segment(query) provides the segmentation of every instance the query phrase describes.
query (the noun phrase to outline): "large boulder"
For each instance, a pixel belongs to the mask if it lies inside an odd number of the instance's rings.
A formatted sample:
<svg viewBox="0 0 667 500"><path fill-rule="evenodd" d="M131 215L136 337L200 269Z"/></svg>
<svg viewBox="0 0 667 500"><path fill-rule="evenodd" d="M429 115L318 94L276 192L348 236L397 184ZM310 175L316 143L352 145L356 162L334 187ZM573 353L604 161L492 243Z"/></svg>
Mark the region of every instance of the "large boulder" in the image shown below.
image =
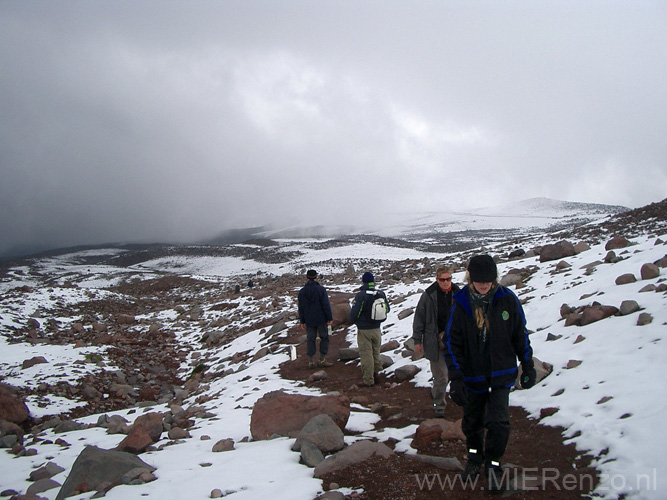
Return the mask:
<svg viewBox="0 0 667 500"><path fill-rule="evenodd" d="M313 417L323 414L328 415L342 431L345 427L350 416L350 401L346 396L336 395L312 396L287 394L282 391L273 391L266 394L256 402L252 410L250 427L252 438L256 440L267 439L274 435L295 437Z"/></svg>
<svg viewBox="0 0 667 500"><path fill-rule="evenodd" d="M332 311L332 328L336 329L350 325L349 316L351 310L350 301L353 296L352 294L344 293L331 293L329 298Z"/></svg>
<svg viewBox="0 0 667 500"><path fill-rule="evenodd" d="M630 241L624 237L620 236L615 236L606 243L605 248L606 251L624 248L630 245Z"/></svg>
<svg viewBox="0 0 667 500"><path fill-rule="evenodd" d="M94 446L86 446L76 459L68 476L55 499L62 500L71 496L90 491L98 491L105 492L115 485L129 482L123 479L128 473L142 471L150 474L156 469L130 453L101 449Z"/></svg>
<svg viewBox="0 0 667 500"><path fill-rule="evenodd" d="M540 262L544 262L561 259L575 255L575 251L574 246L569 241L562 240L554 244L543 246L540 253Z"/></svg>

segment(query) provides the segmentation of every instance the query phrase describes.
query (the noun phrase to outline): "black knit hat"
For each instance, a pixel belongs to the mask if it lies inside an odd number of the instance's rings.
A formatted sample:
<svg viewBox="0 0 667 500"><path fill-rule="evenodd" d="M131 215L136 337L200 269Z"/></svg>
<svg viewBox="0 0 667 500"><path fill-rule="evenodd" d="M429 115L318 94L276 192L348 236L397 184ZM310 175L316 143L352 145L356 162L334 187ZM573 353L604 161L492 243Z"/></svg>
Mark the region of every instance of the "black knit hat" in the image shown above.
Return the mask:
<svg viewBox="0 0 667 500"><path fill-rule="evenodd" d="M497 269L496 264L492 257L488 255L476 255L470 259L467 269L469 273L471 281L481 283L495 282L497 278Z"/></svg>
<svg viewBox="0 0 667 500"><path fill-rule="evenodd" d="M309 279L313 279L313 280L317 278L317 272L314 270L312 269L307 271L306 276Z"/></svg>
<svg viewBox="0 0 667 500"><path fill-rule="evenodd" d="M372 273L368 271L364 273L362 277L362 282L365 283L373 283L374 281L374 277Z"/></svg>

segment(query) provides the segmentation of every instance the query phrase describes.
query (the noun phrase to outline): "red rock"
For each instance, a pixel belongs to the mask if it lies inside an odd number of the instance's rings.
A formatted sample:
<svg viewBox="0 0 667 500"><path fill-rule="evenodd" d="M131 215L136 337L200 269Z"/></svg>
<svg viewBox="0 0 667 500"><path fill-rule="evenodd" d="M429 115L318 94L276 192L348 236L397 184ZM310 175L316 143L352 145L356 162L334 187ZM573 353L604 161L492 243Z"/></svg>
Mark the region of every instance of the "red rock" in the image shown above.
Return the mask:
<svg viewBox="0 0 667 500"><path fill-rule="evenodd" d="M285 436L295 437L312 417L322 414L327 414L342 431L345 427L350 415L349 399L345 396L311 396L287 394L282 391L273 391L260 398L254 405L251 417L251 434L254 440L268 439L274 434Z"/></svg>

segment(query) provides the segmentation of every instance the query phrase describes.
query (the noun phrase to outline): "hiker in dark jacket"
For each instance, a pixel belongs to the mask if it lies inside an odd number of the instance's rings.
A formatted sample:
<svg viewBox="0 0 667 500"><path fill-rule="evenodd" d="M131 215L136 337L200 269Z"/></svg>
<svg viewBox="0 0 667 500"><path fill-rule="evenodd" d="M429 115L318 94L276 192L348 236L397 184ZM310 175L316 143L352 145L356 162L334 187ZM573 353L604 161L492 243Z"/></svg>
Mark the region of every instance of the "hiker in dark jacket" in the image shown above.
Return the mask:
<svg viewBox="0 0 667 500"><path fill-rule="evenodd" d="M375 289L374 277L371 272L365 272L362 277L362 286L360 290L355 296L350 314L350 322L356 325L358 329L357 340L359 350L362 373L362 383L357 385L364 387L371 387L377 382L377 373L383 369L380 357L381 335L381 321L371 319L371 306L376 296L384 298L386 312L389 313L389 305L384 292Z"/></svg>
<svg viewBox="0 0 667 500"><path fill-rule="evenodd" d="M499 490L502 483L502 470L500 461L505 451L510 434L509 413L509 394L518 374L517 357L522 368L521 386L526 389L535 385L536 374L523 310L516 296L508 289L497 284L497 268L493 258L487 255L476 255L468 263L468 284L454 296L454 305L446 331L446 358L451 382L450 396L455 403L464 407L462 429L466 437L468 452L468 460L464 473L467 478L477 478L484 464L489 490Z"/></svg>
<svg viewBox="0 0 667 500"><path fill-rule="evenodd" d="M446 405L446 390L448 382L448 372L446 363L444 358L445 348L443 339L453 301L453 295L459 291L459 287L452 283L452 276L450 266L440 266L436 271L436 281L427 288L420 298L413 319L413 339L416 353L425 357L429 360L433 381L431 392L436 417L443 417Z"/></svg>
<svg viewBox="0 0 667 500"><path fill-rule="evenodd" d="M309 281L298 293L298 310L301 327L307 333L307 354L309 358L309 368L316 368L316 363L314 357L316 353L316 342L318 334L320 338L319 350L320 354L318 365L324 367L330 367L334 364L326 360L329 344L329 326L332 322L332 313L326 289L316 281L318 273L314 270L309 270L306 275Z"/></svg>

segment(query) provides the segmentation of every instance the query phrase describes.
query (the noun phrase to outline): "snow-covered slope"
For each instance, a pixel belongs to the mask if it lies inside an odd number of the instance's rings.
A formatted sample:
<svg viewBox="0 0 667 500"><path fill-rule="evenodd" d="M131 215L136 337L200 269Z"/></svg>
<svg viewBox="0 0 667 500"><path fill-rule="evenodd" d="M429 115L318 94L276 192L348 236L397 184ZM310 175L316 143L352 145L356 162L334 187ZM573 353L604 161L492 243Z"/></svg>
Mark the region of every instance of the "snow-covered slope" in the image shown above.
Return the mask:
<svg viewBox="0 0 667 500"><path fill-rule="evenodd" d="M439 212L415 213L396 212L390 203L378 203L378 208L371 214L360 214L359 220L337 225L326 225L312 226L297 224L269 228L265 227L235 233L231 232L226 237L221 237L218 241L224 241L235 234L242 234L246 239L250 234L261 237L279 238L329 237L354 234L376 235L391 238L409 239L413 241L441 237L445 235L449 237L470 239L469 233L479 234L480 231L498 231L496 240L507 239L537 231L554 230L601 220L629 209L621 206L573 202L543 198L533 198L501 205L469 210L447 210Z"/></svg>
<svg viewBox="0 0 667 500"><path fill-rule="evenodd" d="M566 437L582 452L598 457L593 465L603 474L595 495L600 498L664 499L667 495L667 464L662 458L665 443L659 432L667 406L667 337L667 293L642 290L648 285L660 286L665 280L665 269L658 278L640 280L641 266L665 258L667 231L664 219L652 225L652 230L631 236L631 246L615 252L622 258L615 264L604 264L606 238L590 241L591 248L565 260L569 266L556 268L560 261L541 263L538 257L507 261L503 258L498 268L502 277L511 269L531 269L523 288L513 289L524 303L535 356L555 367L552 374L530 391L514 391L511 404L522 406L537 418L544 407L558 410L541 422L566 428ZM406 299L392 309L382 341L395 339L401 344L411 336L411 317L400 320L398 314L416 305L421 291L433 278L419 273L424 261L463 263L470 253L425 253L406 247L388 247L384 244L340 242L323 246L320 241L281 241L298 252L293 260L273 264L251 260L247 255L215 257L177 256L149 260L135 266L117 267L95 262L105 250L47 258L8 270L0 283L0 372L3 382L29 389L28 405L33 416L40 417L71 411L86 402L45 393L38 386L50 387L60 382L73 383L92 373L116 370L117 366L81 362L95 355L105 357L105 345L80 347L26 342L26 325L31 317L43 324L53 318L64 328L84 318L62 313L78 304L108 299L131 300L112 286L127 281L140 282L175 272L182 276L203 277L224 289L253 274L270 289L271 279L315 265L332 279L325 282L332 291L351 291L358 286L358 277L336 283L333 275L372 262L376 276L386 276L383 286L388 296ZM251 407L264 393L281 388L297 393L316 394L316 390L278 377L278 365L289 358L288 351L249 323L284 317L288 327L295 325L293 293L278 297L269 295L261 300L239 300L239 318L228 318L232 329L252 328L222 347L202 347L203 322L183 322L180 310L160 310L139 318L169 326L181 343L190 345L190 356L180 369L184 378L203 356L212 363L211 370L228 375L213 380L198 396L217 418L198 420L190 438L142 455L143 460L158 468L156 481L142 485L113 487L106 495L107 499L150 498L208 498L213 488L222 488L238 499L275 498L312 500L323 485L290 449L294 440L283 438L269 441L241 442L248 437ZM111 449L120 439L98 427L87 429L56 434L50 428L38 436L44 441L27 444L36 454L18 457L0 451L0 490L27 491L29 472L51 460L68 470L85 444ZM583 327L565 326L559 311L564 303L574 307L598 302L618 307L626 300L636 300L641 310L625 316L614 316ZM347 427L361 433L346 441L369 437L398 440L395 450L411 453L410 438L416 426L376 432L373 427L375 413L353 411ZM209 320L227 317L225 311L213 309L215 288L193 293L188 302L200 304L203 316ZM265 346L273 352L239 370L229 354L247 351L250 358ZM232 437L237 449L224 453L211 453L212 442ZM113 412L131 420L137 411L166 410L166 403ZM547 243L564 235L534 236L521 242L527 248ZM428 387L429 372L425 360L417 361L423 369L414 380L418 386ZM515 242L487 246L487 252L504 257ZM639 281L625 285L615 285L617 276L632 272ZM22 369L23 361L41 355L49 362ZM388 373L412 361L396 356ZM651 314L651 323L637 326L639 313ZM58 490L53 488L39 495L54 500ZM100 415L90 415L77 421L94 424ZM453 275L460 284L465 277L461 271ZM67 471L53 477L62 484ZM120 254L117 249L110 249L109 257ZM70 446L55 444L59 437ZM194 396L183 404L194 404Z"/></svg>

